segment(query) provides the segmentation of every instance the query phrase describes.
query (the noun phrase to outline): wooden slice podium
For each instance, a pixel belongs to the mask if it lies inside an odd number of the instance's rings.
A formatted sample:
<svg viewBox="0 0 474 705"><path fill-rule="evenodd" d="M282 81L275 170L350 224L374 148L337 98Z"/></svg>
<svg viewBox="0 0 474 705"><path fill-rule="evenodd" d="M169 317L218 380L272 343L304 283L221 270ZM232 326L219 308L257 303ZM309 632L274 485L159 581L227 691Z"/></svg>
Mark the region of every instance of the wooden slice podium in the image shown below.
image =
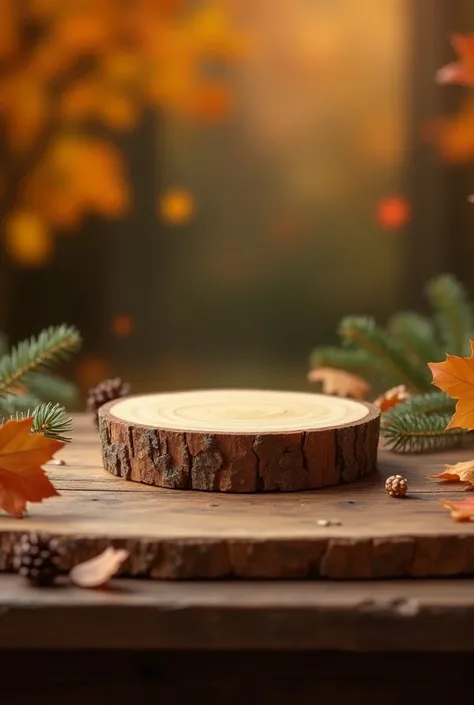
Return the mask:
<svg viewBox="0 0 474 705"><path fill-rule="evenodd" d="M251 390L209 390L134 396L110 402L99 409L99 426L104 467L111 473L124 479L172 489L244 493L314 489L353 481L373 471L376 466L380 411L371 405L346 399L316 394Z"/></svg>

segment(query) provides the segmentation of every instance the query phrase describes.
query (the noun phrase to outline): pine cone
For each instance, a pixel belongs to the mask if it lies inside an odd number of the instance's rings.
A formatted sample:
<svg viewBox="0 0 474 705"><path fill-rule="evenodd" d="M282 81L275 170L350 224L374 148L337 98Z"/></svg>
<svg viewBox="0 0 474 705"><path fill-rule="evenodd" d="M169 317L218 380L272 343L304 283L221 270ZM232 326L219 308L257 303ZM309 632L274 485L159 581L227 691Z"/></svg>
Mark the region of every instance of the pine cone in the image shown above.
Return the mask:
<svg viewBox="0 0 474 705"><path fill-rule="evenodd" d="M390 496L400 498L404 497L406 495L408 487L408 483L406 478L400 475L393 475L386 479L385 485L385 489Z"/></svg>
<svg viewBox="0 0 474 705"><path fill-rule="evenodd" d="M118 377L102 381L95 387L90 389L87 404L87 410L93 413L96 425L98 426L98 409L107 402L126 396L130 393L131 389L129 384L124 382Z"/></svg>
<svg viewBox="0 0 474 705"><path fill-rule="evenodd" d="M20 575L26 578L32 584L36 586L47 586L51 585L59 574L59 555L57 541L42 538L41 535L34 533L23 535L15 547L14 567Z"/></svg>

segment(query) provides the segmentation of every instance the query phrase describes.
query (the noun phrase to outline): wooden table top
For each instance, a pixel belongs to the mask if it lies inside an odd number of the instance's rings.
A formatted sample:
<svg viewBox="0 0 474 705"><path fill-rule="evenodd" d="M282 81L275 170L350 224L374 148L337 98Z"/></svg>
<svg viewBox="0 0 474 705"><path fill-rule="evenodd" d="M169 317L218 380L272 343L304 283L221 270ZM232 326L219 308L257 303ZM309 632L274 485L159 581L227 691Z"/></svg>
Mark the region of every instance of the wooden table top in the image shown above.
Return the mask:
<svg viewBox="0 0 474 705"><path fill-rule="evenodd" d="M115 580L110 591L88 591L70 587L32 589L16 576L0 575L0 648L59 649L169 649L192 650L339 650L365 652L396 651L457 652L474 650L474 580L429 580L337 582L331 581L260 581L252 582L204 581L200 582L131 580Z"/></svg>
<svg viewBox="0 0 474 705"><path fill-rule="evenodd" d="M74 442L61 452L66 464L46 466L62 496L31 507L28 517L20 521L2 515L0 523L0 587L0 647L61 648L302 649L474 651L474 579L350 580L394 575L424 577L461 574L474 576L474 524L454 523L439 502L439 497L465 497L463 486L443 486L425 477L440 470L443 464L474 456L473 448L429 456L402 457L380 451L379 473L355 484L318 491L260 496L234 495L166 490L120 480L102 470L97 434L89 417L77 417ZM125 567L126 574L155 579L117 579L108 591L85 591L64 584L52 589L34 589L10 573L12 548L19 531L38 530L60 538L68 547L72 563L95 553L109 543L127 546L133 554ZM409 478L410 499L394 500L382 491L385 476L400 471ZM320 526L319 519L337 520L334 525ZM292 580L261 580L268 577L288 578ZM324 580L298 580L307 577Z"/></svg>

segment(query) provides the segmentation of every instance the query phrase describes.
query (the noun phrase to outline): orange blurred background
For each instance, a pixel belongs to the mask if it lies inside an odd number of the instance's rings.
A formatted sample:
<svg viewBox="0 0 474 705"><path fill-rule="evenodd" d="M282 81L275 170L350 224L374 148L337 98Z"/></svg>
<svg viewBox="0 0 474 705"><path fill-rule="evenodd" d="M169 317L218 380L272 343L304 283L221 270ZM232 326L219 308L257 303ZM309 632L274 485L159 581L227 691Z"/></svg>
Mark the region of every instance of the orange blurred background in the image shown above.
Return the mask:
<svg viewBox="0 0 474 705"><path fill-rule="evenodd" d="M436 271L455 271L469 287L470 240L469 171L474 155L474 113L472 99L463 89L436 87L434 72L450 58L450 31L469 31L474 15L466 2L449 11L441 0L423 4L408 0L116 0L0 0L0 175L1 243L0 326L12 342L62 320L77 325L85 337L84 348L69 371L84 392L107 375L122 375L138 392L218 385L305 388L308 356L313 345L334 342L338 320L345 314L366 313L383 320L400 306L420 305L423 282Z"/></svg>

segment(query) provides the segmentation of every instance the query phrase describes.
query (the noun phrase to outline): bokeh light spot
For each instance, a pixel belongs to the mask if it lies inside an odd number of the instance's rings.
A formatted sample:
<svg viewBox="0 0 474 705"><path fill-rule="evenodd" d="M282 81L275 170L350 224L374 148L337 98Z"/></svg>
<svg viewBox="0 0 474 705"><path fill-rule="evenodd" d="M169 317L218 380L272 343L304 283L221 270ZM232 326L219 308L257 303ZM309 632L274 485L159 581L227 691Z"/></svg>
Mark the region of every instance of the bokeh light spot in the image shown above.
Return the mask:
<svg viewBox="0 0 474 705"><path fill-rule="evenodd" d="M105 359L99 356L89 355L85 355L78 360L76 366L76 380L81 389L87 389L96 385L105 379L110 376L110 363Z"/></svg>
<svg viewBox="0 0 474 705"><path fill-rule="evenodd" d="M194 198L188 191L181 189L170 189L162 195L159 205L160 214L165 223L172 225L181 225L187 223L192 218L195 208Z"/></svg>
<svg viewBox="0 0 474 705"><path fill-rule="evenodd" d="M410 221L411 215L411 209L408 201L404 196L394 195L381 200L377 205L376 218L377 222L382 228L390 230L396 230L404 226Z"/></svg>
<svg viewBox="0 0 474 705"><path fill-rule="evenodd" d="M119 338L124 338L129 336L132 334L134 327L134 323L133 318L129 315L122 314L114 317L112 321L112 330L115 336Z"/></svg>
<svg viewBox="0 0 474 705"><path fill-rule="evenodd" d="M7 218L4 225L4 238L5 248L12 261L24 268L40 268L44 266L51 260L54 250L53 241L50 231L44 223L36 214L25 211L17 211L10 214Z"/></svg>
<svg viewBox="0 0 474 705"><path fill-rule="evenodd" d="M191 116L197 119L209 122L219 122L225 120L229 115L233 107L230 89L224 85L214 84L210 84L204 86L198 91L191 102L190 109Z"/></svg>

